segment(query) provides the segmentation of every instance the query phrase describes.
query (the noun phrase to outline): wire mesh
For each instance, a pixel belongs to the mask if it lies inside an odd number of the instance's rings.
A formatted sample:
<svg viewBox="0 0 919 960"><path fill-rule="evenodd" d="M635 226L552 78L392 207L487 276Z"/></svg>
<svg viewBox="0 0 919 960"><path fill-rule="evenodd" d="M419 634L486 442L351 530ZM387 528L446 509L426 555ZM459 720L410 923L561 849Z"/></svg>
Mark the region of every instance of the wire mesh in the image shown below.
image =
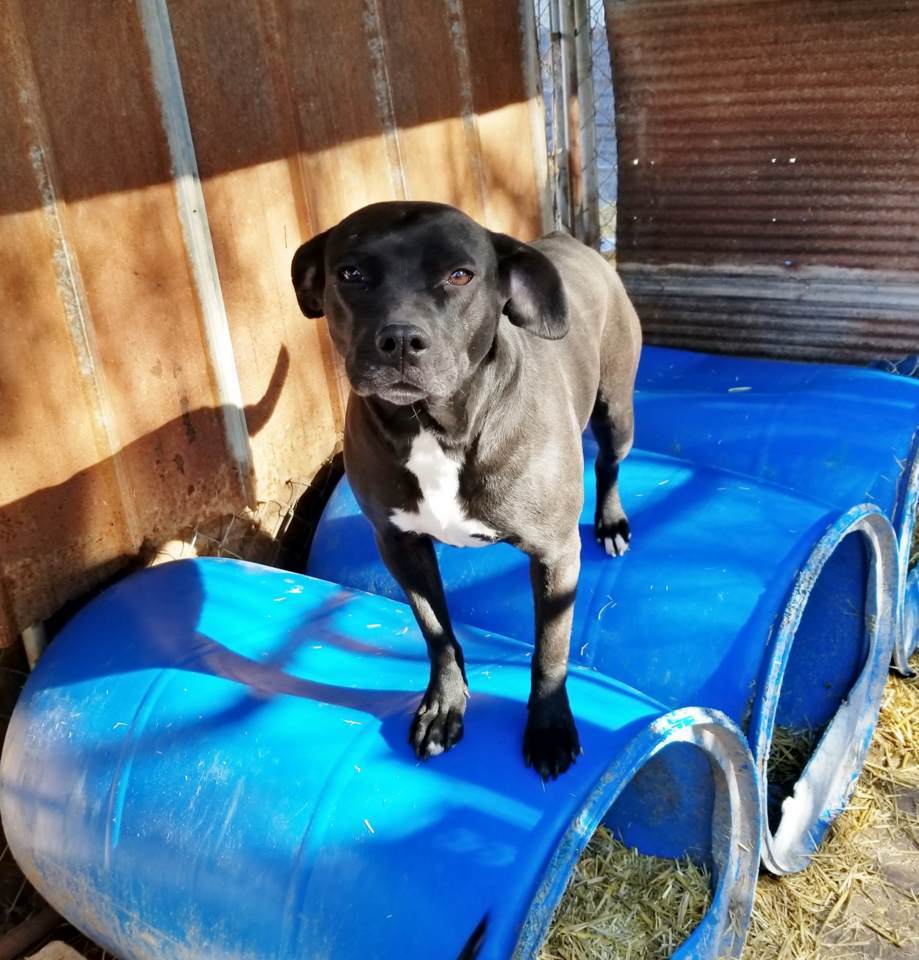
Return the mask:
<svg viewBox="0 0 919 960"><path fill-rule="evenodd" d="M589 0L585 3L573 3L569 0L534 0L537 35L537 50L544 106L548 169L554 226L575 229L568 193L568 177L569 146L562 120L564 113L561 102L565 89L561 58L561 39L566 23L573 23L574 40L586 38L578 64L580 90L589 90L589 96L580 101L579 132L583 146L581 180L596 183L596 195L588 200L597 206L595 215L599 223L599 249L612 257L615 247L617 190L618 186L614 95L603 0Z"/></svg>
<svg viewBox="0 0 919 960"><path fill-rule="evenodd" d="M594 123L596 152L584 161L594 163L597 177L601 252L612 254L615 250L617 194L618 190L617 147L615 123L615 108L611 60L607 38L603 0L590 0L589 13L590 47L592 54L593 90L593 109L591 117L584 121Z"/></svg>
<svg viewBox="0 0 919 960"><path fill-rule="evenodd" d="M335 453L321 467L315 476L309 480L288 479L276 498L260 501L256 508L197 524L193 529L158 547L152 562L165 562L191 556L216 556L256 562L298 572L304 571L311 541L323 507L343 472L341 453Z"/></svg>
<svg viewBox="0 0 919 960"><path fill-rule="evenodd" d="M557 47L552 12L553 0L534 0L537 32L537 52L545 116L545 125L547 152L547 173L551 187L550 192L554 227L565 226L565 213L560 207L560 199L557 187L559 180L559 163L563 149L560 145L560 131L557 124L556 95L561 89L560 66L558 62Z"/></svg>

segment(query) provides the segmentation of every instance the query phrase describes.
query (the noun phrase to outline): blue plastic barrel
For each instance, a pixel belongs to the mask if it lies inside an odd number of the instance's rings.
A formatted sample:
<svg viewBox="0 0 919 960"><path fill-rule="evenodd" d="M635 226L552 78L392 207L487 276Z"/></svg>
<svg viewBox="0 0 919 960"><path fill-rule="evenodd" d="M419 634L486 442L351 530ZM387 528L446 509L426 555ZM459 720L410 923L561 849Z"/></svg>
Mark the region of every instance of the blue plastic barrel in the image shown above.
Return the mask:
<svg viewBox="0 0 919 960"><path fill-rule="evenodd" d="M0 811L11 850L33 885L68 919L121 960L277 960L324 957L458 958L485 927L478 956L495 960L535 956L577 858L600 820L651 760L672 750L695 751L711 772L710 857L717 879L710 911L674 956L685 958L739 957L750 912L758 859L758 808L752 759L740 732L722 714L698 709L672 709L589 669L572 670L570 694L585 753L561 780L546 785L522 763L521 746L530 676L530 648L510 640L460 627L472 691L464 740L448 754L422 765L407 745L407 726L429 675L424 645L407 607L319 581L241 562L214 559L176 562L132 576L91 602L55 639L30 678L11 720L0 766ZM683 785L659 782L643 804L660 809Z"/></svg>
<svg viewBox="0 0 919 960"><path fill-rule="evenodd" d="M876 504L893 523L898 539L898 624L893 661L899 672L909 674L908 659L919 643L919 597L906 583L919 497L919 379L855 367L753 359L652 347L643 350L636 387L636 446L677 456L702 465L726 469L782 485L844 509L866 501Z"/></svg>
<svg viewBox="0 0 919 960"><path fill-rule="evenodd" d="M871 738L891 654L897 546L889 523L875 505L863 505L846 512L779 487L654 453L633 450L620 471L621 494L634 532L632 549L623 558L611 559L594 542L594 445L587 440L580 576L571 643L572 661L621 680L671 707L693 703L727 713L747 732L758 767L764 816L763 861L780 874L803 868L853 788ZM452 618L532 643L533 607L527 557L507 544L473 550L436 547ZM316 533L308 568L311 574L398 599L403 595L380 561L369 526L343 479L328 503ZM787 799L769 778L769 752L776 725L796 735L818 739L811 758ZM652 852L669 853L691 836L691 826L673 814L639 844ZM670 774L691 783L692 770Z"/></svg>
<svg viewBox="0 0 919 960"><path fill-rule="evenodd" d="M915 649L914 643L919 642L919 567L914 567L908 574L904 591L904 600L901 608L903 616L903 622L899 633L901 637L913 638L913 649ZM908 661L904 660L900 668L904 673L909 667ZM905 657L907 648L905 646L901 654Z"/></svg>

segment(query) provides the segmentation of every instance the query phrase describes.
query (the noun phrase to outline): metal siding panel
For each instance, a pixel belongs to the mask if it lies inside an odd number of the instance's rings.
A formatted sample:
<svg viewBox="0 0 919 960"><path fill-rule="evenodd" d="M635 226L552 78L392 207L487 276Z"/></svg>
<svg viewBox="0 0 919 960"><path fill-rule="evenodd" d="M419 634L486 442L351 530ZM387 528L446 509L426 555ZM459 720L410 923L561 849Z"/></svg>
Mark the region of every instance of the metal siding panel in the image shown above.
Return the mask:
<svg viewBox="0 0 919 960"><path fill-rule="evenodd" d="M200 520L244 505L239 477L227 455L222 416L215 397L174 201L170 166L134 9L94 3L77 6L39 2L6 7L4 77L13 106L3 117L13 125L4 158L19 173L4 182L2 232L11 252L2 269L13 271L21 295L18 337L4 338L4 373L31 350L31 379L19 373L4 378L12 408L22 411L8 451L19 478L0 497L4 545L2 575L11 622L1 629L5 638L111 575L146 539L161 540Z"/></svg>
<svg viewBox="0 0 919 960"><path fill-rule="evenodd" d="M1 118L5 142L0 234L9 253L0 270L16 309L3 313L5 335L0 367L9 416L3 428L0 470L0 643L112 574L147 540L161 541L189 525L243 508L246 491L227 444L217 382L172 176L194 177L169 149L159 97L137 8L93 0L77 5L38 1L4 7L3 94L11 106ZM342 386L324 326L301 318L289 289L289 259L298 242L367 202L419 193L457 202L491 226L529 239L542 231L541 114L518 5L451 0L427 8L365 0L328 5L301 0L174 1L171 16L184 96L207 208L200 219L213 244L254 451L259 498L270 498L288 478L308 476L333 443L342 422ZM31 99L22 99L16 71L30 73ZM447 79L436 88L427 79L436 67ZM37 362L20 362L31 350Z"/></svg>
<svg viewBox="0 0 919 960"><path fill-rule="evenodd" d="M773 294L747 300L736 290L733 302L716 306L687 287L685 270L695 269L699 280L714 282L741 267L770 269L775 273L774 295L784 300L783 285L801 291L831 271L850 271L851 297L859 306L859 318L825 304L821 321L828 341L814 340L812 358L860 359L919 351L919 324L915 302L904 301L896 317L873 311L864 273L887 279L893 288L919 269L919 155L914 148L919 132L919 6L906 0L741 0L608 0L606 5L617 102L620 178L617 255L625 277L645 276L653 266L659 282L672 264L668 298L652 297L641 283L629 289L643 305L642 319L649 342L714 347L742 344L745 352L801 356L809 317L774 308ZM771 329L768 339L758 337L750 325ZM705 331L690 319L706 312Z"/></svg>
<svg viewBox="0 0 919 960"><path fill-rule="evenodd" d="M484 189L476 131L471 116L471 93L468 76L463 69L466 55L464 36L457 29L459 22L455 15L451 18L450 3L443 0L434 3L407 5L381 3L380 21L393 105L393 115L399 130L399 144L405 177L406 195L409 199L439 201L457 206L479 221L484 220Z"/></svg>
<svg viewBox="0 0 919 960"><path fill-rule="evenodd" d="M295 111L287 81L288 66L279 56L276 10L269 2L258 8L245 0L200 0L172 5L171 18L221 282L252 436L257 498L262 501L280 498L288 480L309 481L334 449L343 423L343 395L339 385L339 370L324 323L305 319L299 312L290 283L290 260L299 242L315 230L303 201Z"/></svg>
<svg viewBox="0 0 919 960"><path fill-rule="evenodd" d="M240 480L228 459L220 410L212 381L171 181L171 161L160 122L160 107L150 77L145 43L135 9L101 3L70 5L38 0L22 7L33 60L42 66L37 77L60 182L58 192L90 308L99 356L112 402L113 432L120 440L129 496L136 506L139 523L147 537L168 535L200 518L244 505ZM118 51L118 56L98 56L99 50Z"/></svg>
<svg viewBox="0 0 919 960"><path fill-rule="evenodd" d="M41 192L46 171L28 53L23 44L16 8L9 4L0 15L0 61L7 66L0 73L0 195L0 286L6 293L5 308L0 316L0 404L5 412L0 433L0 596L0 647L10 644L22 626L51 612L74 593L88 588L99 575L99 567L128 548L126 524L121 507L118 480L94 399L91 362L81 353L74 295L60 262L66 255L54 231L54 205Z"/></svg>
<svg viewBox="0 0 919 960"><path fill-rule="evenodd" d="M489 0L460 0L468 47L473 100L481 148L487 222L490 227L527 240L535 239L547 230L543 208L546 186L546 161L545 122L535 63L535 25L521 10L530 1L494 3Z"/></svg>
<svg viewBox="0 0 919 960"><path fill-rule="evenodd" d="M68 316L64 305L73 295L71 290L60 287L54 259L63 255L50 231L39 182L44 153L35 129L34 103L26 90L22 71L9 69L22 52L13 45L8 24L0 20L0 54L8 69L0 71L0 137L5 147L0 153L0 225L3 253L0 259L0 285L6 295L0 321L2 349L0 353L0 394L4 413L0 434L4 444L0 465L0 503L6 504L43 486L54 485L107 453L104 435L94 430L94 412L80 372L81 363L68 327ZM77 425L65 449L60 448L61 424ZM36 348L42 352L40 363L27 362L36 359ZM25 204L24 212L14 209Z"/></svg>
<svg viewBox="0 0 919 960"><path fill-rule="evenodd" d="M404 198L401 168L393 151L399 145L395 129L390 125L391 97L385 76L374 0L341 0L335 4L315 3L308 0L278 0L282 25L280 41L303 150L301 160L307 204L315 230L327 229L352 211L372 202Z"/></svg>

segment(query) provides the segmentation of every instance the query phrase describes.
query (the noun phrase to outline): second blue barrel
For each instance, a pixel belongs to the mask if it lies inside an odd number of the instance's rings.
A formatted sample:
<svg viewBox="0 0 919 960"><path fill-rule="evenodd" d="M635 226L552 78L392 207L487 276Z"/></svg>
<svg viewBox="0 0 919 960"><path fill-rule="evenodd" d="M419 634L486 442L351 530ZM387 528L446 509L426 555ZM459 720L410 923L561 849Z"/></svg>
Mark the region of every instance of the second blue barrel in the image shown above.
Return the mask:
<svg viewBox="0 0 919 960"><path fill-rule="evenodd" d="M919 379L857 367L736 357L649 346L643 352L636 385L636 445L645 449L675 455L705 466L727 469L792 489L845 509L860 503L874 503L890 519L898 539L897 604L898 608L893 663L900 672L909 674L908 659L919 643L919 587L907 583L919 498Z"/></svg>
<svg viewBox="0 0 919 960"><path fill-rule="evenodd" d="M778 874L803 868L853 787L870 741L891 654L896 586L896 542L889 522L874 504L862 504L847 511L778 486L659 454L633 450L620 473L622 496L634 533L632 549L622 558L609 558L593 541L594 444L586 441L585 504L581 520L582 560L571 644L571 661L621 680L672 707L696 704L726 712L747 732L758 765L764 820L763 854L766 865ZM455 621L471 623L532 643L533 607L527 557L507 544L473 550L437 547L449 607ZM403 595L380 561L370 528L343 479L327 506L313 542L309 573L396 599ZM776 729L806 745L807 763L789 779L770 769L770 749Z"/></svg>

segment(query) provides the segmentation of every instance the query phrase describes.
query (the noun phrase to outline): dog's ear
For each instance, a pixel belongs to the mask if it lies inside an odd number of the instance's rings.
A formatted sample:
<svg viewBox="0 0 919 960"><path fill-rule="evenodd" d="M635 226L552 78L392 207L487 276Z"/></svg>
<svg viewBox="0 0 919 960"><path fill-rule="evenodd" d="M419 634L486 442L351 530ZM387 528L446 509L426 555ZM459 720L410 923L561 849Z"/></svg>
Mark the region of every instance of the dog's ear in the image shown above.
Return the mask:
<svg viewBox="0 0 919 960"><path fill-rule="evenodd" d="M491 233L497 255L499 283L502 295L507 298L502 311L514 325L520 327L537 336L551 340L563 338L569 330L567 299L559 273L550 260L538 250L504 234Z"/></svg>
<svg viewBox="0 0 919 960"><path fill-rule="evenodd" d="M330 231L327 230L301 245L295 253L291 265L291 277L301 311L306 317L317 318L324 315L325 259L326 242Z"/></svg>

